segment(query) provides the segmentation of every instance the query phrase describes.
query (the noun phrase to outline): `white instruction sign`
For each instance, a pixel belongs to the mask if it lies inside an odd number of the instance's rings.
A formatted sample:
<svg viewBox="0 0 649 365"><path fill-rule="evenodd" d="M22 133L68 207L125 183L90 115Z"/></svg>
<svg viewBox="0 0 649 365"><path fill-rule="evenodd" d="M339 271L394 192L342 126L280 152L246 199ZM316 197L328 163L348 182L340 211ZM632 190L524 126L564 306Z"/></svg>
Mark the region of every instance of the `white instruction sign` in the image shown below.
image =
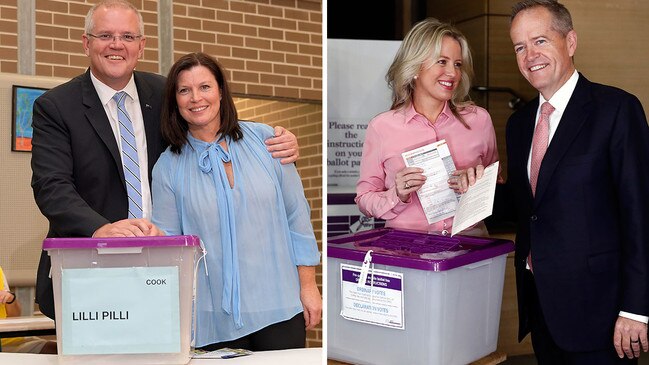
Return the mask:
<svg viewBox="0 0 649 365"><path fill-rule="evenodd" d="M358 285L361 270L360 266L341 264L341 316L346 319L363 323L397 329L405 330L404 310L403 273L393 272L370 268L365 285Z"/></svg>

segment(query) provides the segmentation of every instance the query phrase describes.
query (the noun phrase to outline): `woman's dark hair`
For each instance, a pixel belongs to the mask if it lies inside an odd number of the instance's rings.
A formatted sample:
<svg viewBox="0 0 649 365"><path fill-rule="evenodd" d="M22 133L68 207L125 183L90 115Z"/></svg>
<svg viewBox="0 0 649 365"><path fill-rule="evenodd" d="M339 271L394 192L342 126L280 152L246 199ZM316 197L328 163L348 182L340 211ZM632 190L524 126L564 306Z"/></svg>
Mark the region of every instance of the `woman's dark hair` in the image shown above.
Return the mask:
<svg viewBox="0 0 649 365"><path fill-rule="evenodd" d="M183 145L187 143L188 122L180 115L176 99L177 85L179 74L196 66L203 66L210 70L214 76L220 90L221 97L219 114L220 118L220 127L216 135L229 136L234 140L238 140L243 136L238 123L238 115L222 66L211 56L201 52L187 54L179 59L171 68L167 77L161 119L161 129L163 138L169 143L171 151L179 154Z"/></svg>

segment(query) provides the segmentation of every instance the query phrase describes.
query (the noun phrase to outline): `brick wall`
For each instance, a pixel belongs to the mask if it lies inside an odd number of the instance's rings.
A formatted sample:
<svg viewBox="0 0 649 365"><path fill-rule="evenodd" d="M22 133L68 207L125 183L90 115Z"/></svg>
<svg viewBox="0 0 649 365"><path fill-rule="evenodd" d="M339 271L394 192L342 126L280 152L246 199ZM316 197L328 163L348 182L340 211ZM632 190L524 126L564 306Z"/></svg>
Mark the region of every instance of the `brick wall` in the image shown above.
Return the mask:
<svg viewBox="0 0 649 365"><path fill-rule="evenodd" d="M182 0L172 2L174 60L189 52L202 51L214 55L228 70L233 92L240 95L322 101L322 14L320 1L302 0L214 1ZM36 74L70 78L83 72L88 67L88 59L83 55L80 41L83 30L84 17L94 1L70 1L40 0L35 2L36 12ZM17 21L17 0L0 0L0 50L2 57L1 72L16 72L17 47L16 43ZM143 59L139 63L138 70L158 72L158 1L134 0L134 4L140 9L144 20L147 43Z"/></svg>
<svg viewBox="0 0 649 365"><path fill-rule="evenodd" d="M0 72L6 72L13 73L17 72L17 61L18 57L17 48L17 7L16 0L0 0Z"/></svg>
<svg viewBox="0 0 649 365"><path fill-rule="evenodd" d="M231 73L232 92L249 95L259 95L302 99L321 100L322 80L322 36L321 32L322 14L320 1L271 0L261 1L212 1L185 0L173 2L174 42L174 59L187 52L192 52L198 49L216 56Z"/></svg>
<svg viewBox="0 0 649 365"><path fill-rule="evenodd" d="M320 250L322 246L322 15L321 0L254 0L250 1L200 0L172 1L173 38L173 60L188 52L202 51L214 55L226 68L241 118L263 122L272 125L282 125L297 135L300 146L300 158L297 165L311 209L311 217ZM84 54L81 41L86 13L96 1L37 0L35 4L35 75L71 78L84 72L90 63ZM19 47L17 43L18 15L18 0L0 0L0 73L17 73ZM160 69L158 1L148 0L131 0L142 13L147 40L144 55L138 64L138 70L156 72ZM308 334L308 346L322 346L322 326ZM322 291L322 270L318 267L318 282Z"/></svg>

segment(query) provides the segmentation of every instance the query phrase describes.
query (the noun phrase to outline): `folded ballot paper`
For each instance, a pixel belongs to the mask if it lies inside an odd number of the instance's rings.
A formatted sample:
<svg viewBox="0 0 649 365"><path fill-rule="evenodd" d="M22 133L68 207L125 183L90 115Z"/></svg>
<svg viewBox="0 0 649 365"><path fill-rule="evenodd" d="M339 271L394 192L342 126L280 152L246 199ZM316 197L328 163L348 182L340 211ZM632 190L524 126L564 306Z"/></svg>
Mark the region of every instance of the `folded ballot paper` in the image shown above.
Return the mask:
<svg viewBox="0 0 649 365"><path fill-rule="evenodd" d="M456 209L455 216L452 228L451 236L456 234L488 217L492 214L499 166L499 162L497 161L485 168L482 178L476 180L476 183L469 188L461 197Z"/></svg>

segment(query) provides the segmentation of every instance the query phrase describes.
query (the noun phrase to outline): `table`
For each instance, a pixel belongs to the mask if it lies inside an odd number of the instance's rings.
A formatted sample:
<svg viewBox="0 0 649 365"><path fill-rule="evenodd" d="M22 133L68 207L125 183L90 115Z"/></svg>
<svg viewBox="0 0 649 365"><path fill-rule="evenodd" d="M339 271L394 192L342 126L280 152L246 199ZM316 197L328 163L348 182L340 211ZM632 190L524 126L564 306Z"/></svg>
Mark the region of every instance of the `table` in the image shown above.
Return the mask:
<svg viewBox="0 0 649 365"><path fill-rule="evenodd" d="M322 348L307 348L303 349L296 349L272 351L255 352L253 355L230 359L192 359L188 365L288 365L292 364L301 365L321 365L323 360L323 353ZM14 353L4 353L0 352L0 364L40 365L59 365L57 355L26 354Z"/></svg>
<svg viewBox="0 0 649 365"><path fill-rule="evenodd" d="M23 317L12 317L0 319L0 338L13 337L33 336L50 335L56 335L55 326L55 322L50 318L43 316L25 316Z"/></svg>

